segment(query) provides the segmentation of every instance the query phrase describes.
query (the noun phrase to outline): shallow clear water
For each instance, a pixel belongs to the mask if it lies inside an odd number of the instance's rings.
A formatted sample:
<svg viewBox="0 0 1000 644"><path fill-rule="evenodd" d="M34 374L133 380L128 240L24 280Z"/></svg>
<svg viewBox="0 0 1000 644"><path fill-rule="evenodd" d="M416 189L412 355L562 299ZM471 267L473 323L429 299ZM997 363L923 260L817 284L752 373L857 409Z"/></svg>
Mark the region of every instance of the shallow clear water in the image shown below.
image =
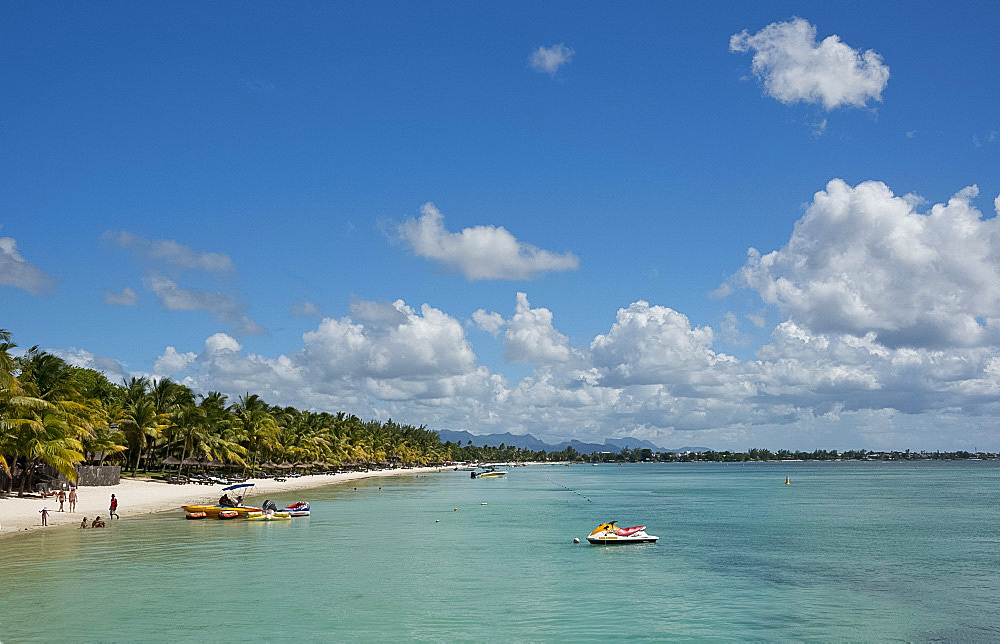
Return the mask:
<svg viewBox="0 0 1000 644"><path fill-rule="evenodd" d="M326 640L337 637L377 640L473 640L490 636L518 640L599 640L614 637L678 639L1000 641L1000 464L986 461L931 463L825 463L584 465L516 467L506 478L473 480L464 472L372 479L303 492L277 501L311 500L314 516L285 523L183 520L183 511L126 518L104 530L49 530L0 541L0 640ZM661 538L658 544L609 547L587 546L584 536L603 520L645 525Z"/></svg>

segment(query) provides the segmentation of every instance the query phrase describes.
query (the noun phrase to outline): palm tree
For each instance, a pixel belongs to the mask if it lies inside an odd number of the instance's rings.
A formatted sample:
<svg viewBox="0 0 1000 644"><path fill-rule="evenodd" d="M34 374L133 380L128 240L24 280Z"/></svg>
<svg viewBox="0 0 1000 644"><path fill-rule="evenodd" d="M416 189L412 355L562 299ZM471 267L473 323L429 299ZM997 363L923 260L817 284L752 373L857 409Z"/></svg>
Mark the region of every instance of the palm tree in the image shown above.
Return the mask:
<svg viewBox="0 0 1000 644"><path fill-rule="evenodd" d="M12 359L9 355L9 334L3 332L0 337L3 341L0 347L0 360L3 364L3 385L0 390L0 466L9 474L8 455L14 460L20 459L23 464L19 494L23 495L25 487L31 485L36 466L43 463L51 466L71 480L77 480L75 464L83 459L79 437L89 426L90 409L73 398L80 398L73 386L73 373L71 368L58 357L39 351L34 347L24 356ZM14 378L14 369L21 373Z"/></svg>
<svg viewBox="0 0 1000 644"><path fill-rule="evenodd" d="M238 432L241 443L246 443L251 457L250 472L253 476L262 449L269 449L275 446L279 429L277 424L269 412L267 404L256 395L247 393L246 396L240 396L238 402L229 407L234 415L234 427Z"/></svg>
<svg viewBox="0 0 1000 644"><path fill-rule="evenodd" d="M15 434L13 444L16 453L25 458L21 478L19 496L23 496L26 487L30 486L33 478L36 464L44 463L51 466L71 480L75 481L77 477L75 464L83 460L80 442L68 435L68 427L62 415L55 410L50 410L40 416L33 414L35 418L27 419L18 425L19 431Z"/></svg>
<svg viewBox="0 0 1000 644"><path fill-rule="evenodd" d="M0 329L0 469L9 476L10 472L7 456L13 457L13 449L9 444L13 438L10 433L12 429L8 419L11 412L11 400L16 397L19 392L19 384L17 379L14 375L15 364L14 359L8 352L18 345L11 342L11 333L4 329Z"/></svg>
<svg viewBox="0 0 1000 644"><path fill-rule="evenodd" d="M159 437L164 425L161 418L155 411L153 403L148 399L142 398L129 405L120 421L123 426L126 437L130 445L130 449L134 449L135 460L131 476L135 476L143 452L149 444L151 439L155 440Z"/></svg>

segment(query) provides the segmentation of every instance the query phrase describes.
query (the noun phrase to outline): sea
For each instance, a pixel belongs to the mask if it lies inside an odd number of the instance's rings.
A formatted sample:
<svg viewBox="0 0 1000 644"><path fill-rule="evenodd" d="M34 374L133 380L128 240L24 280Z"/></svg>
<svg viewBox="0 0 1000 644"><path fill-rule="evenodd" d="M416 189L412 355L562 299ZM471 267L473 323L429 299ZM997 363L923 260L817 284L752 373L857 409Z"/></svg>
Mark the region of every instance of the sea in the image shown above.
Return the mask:
<svg viewBox="0 0 1000 644"><path fill-rule="evenodd" d="M286 522L186 521L182 510L123 518L103 530L55 529L0 540L0 642L37 641L478 641L738 640L775 641L1000 641L1000 463L993 461L948 462L829 462L542 465L511 468L505 478L471 479L467 470L366 479L274 497L279 506L302 499L312 503L312 516ZM589 546L585 536L599 524L612 519L622 526L645 525L657 544Z"/></svg>

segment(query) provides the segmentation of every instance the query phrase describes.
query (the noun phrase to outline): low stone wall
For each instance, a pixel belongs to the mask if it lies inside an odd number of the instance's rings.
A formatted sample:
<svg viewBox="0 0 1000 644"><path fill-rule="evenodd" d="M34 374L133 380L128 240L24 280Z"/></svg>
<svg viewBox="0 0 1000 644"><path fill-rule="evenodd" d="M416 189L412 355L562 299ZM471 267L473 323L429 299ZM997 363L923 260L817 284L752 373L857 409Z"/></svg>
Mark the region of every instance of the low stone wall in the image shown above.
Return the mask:
<svg viewBox="0 0 1000 644"><path fill-rule="evenodd" d="M121 465L87 466L77 465L78 480L77 483L80 486L107 486L116 485L120 482L121 472Z"/></svg>
<svg viewBox="0 0 1000 644"><path fill-rule="evenodd" d="M77 486L111 486L116 485L120 482L122 465L91 466L77 465ZM26 490L33 491L48 490L61 488L68 489L71 483L69 479L50 466L44 466L39 469L34 482L34 490ZM12 486L17 487L19 472L15 471L16 478L13 482L0 470L0 492Z"/></svg>

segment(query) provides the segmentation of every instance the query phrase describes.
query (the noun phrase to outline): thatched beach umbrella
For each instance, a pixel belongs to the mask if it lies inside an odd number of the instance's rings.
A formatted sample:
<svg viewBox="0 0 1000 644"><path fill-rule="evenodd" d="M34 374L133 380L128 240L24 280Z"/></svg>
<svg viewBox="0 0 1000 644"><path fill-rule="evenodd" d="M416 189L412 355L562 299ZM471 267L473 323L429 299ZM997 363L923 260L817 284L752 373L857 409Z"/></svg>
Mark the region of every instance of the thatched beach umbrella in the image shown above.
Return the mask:
<svg viewBox="0 0 1000 644"><path fill-rule="evenodd" d="M290 469L294 467L292 464L286 462L282 462L284 463L278 464L275 467L282 469Z"/></svg>
<svg viewBox="0 0 1000 644"><path fill-rule="evenodd" d="M181 465L194 466L201 465L201 462L197 459L190 457L184 459L181 463Z"/></svg>
<svg viewBox="0 0 1000 644"><path fill-rule="evenodd" d="M171 466L180 465L181 461L175 457L171 456L168 456L161 461L161 464Z"/></svg>

